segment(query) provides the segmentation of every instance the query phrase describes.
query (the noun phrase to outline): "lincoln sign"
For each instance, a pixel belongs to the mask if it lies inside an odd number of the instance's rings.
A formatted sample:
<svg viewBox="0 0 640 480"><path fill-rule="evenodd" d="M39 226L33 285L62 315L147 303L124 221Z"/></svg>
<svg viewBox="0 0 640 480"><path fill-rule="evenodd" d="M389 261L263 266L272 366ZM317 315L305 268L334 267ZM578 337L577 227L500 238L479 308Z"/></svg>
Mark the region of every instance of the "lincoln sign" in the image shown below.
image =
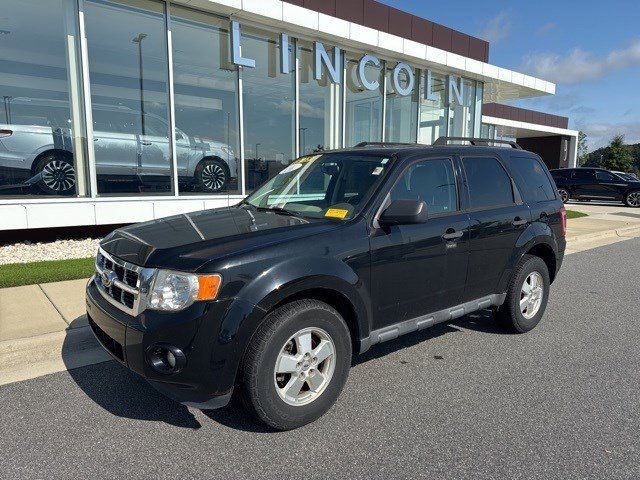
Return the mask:
<svg viewBox="0 0 640 480"><path fill-rule="evenodd" d="M314 76L317 80L321 79L324 66L332 82L340 85L341 79L340 70L342 50L338 47L334 47L332 56L330 56L321 42L314 42ZM407 96L412 93L416 83L413 70L407 63L398 62L393 71L392 80L394 89L399 95ZM240 37L241 39L240 24L236 21L231 21L231 39L232 63L244 67L255 68L256 62L253 58L242 57ZM376 67L381 67L381 60L372 54L365 54L359 60L357 70L357 77L362 87L368 90L375 90L379 88L379 81L367 78L365 74L366 65L372 65ZM464 84L462 78L447 74L447 104L452 104L455 100L459 105L463 105ZM289 56L289 38L287 34L280 33L280 67L281 73L286 74L290 73ZM426 100L438 101L439 97L433 91L432 73L430 69L424 70L425 82L424 96ZM400 78L403 72L407 81L401 83Z"/></svg>

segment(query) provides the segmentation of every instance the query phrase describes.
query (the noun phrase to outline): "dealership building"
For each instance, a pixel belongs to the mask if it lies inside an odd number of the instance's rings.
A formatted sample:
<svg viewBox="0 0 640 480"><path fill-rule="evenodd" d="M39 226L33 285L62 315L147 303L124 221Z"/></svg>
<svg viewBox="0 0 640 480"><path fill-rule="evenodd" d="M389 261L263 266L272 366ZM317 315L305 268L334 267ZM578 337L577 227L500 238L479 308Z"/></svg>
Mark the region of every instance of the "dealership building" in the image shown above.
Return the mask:
<svg viewBox="0 0 640 480"><path fill-rule="evenodd" d="M233 204L299 156L369 142L403 142L431 144L441 136L516 140L522 147L538 153L550 168L575 166L577 153L577 132L568 128L568 118L508 106L504 102L554 94L556 87L552 83L491 64L488 42L372 0L187 0L171 2L156 0L5 0L0 17L0 231L75 226L122 224Z"/></svg>

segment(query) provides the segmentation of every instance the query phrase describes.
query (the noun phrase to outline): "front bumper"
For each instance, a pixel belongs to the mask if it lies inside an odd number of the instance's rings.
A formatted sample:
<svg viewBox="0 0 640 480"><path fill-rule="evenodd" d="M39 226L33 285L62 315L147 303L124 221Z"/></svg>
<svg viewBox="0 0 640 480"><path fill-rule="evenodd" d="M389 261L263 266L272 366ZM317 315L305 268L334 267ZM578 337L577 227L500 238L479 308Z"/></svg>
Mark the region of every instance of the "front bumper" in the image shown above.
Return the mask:
<svg viewBox="0 0 640 480"><path fill-rule="evenodd" d="M218 342L221 323L227 314L231 301L197 302L181 312L163 312L146 310L134 317L124 312L105 299L92 278L87 285L86 296L86 306L89 323L97 339L113 358L142 377L163 394L181 403L203 409L222 407L230 400L235 377L229 373L236 371L228 365L237 363L234 358L222 358L215 347ZM187 362L179 372L166 374L154 369L147 355L148 349L159 344L170 344L183 351Z"/></svg>

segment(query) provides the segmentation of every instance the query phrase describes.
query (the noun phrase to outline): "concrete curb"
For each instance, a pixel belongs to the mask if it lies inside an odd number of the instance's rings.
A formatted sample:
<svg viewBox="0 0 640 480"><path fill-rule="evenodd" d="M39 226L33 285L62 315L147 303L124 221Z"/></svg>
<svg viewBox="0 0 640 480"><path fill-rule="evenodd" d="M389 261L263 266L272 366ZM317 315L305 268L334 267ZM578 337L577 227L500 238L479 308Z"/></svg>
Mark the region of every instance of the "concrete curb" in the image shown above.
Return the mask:
<svg viewBox="0 0 640 480"><path fill-rule="evenodd" d="M111 358L98 343L89 327L78 328L27 338L0 342L0 385L21 381L40 376L107 361Z"/></svg>
<svg viewBox="0 0 640 480"><path fill-rule="evenodd" d="M640 225L632 225L624 227L614 229L587 234L567 236L566 239L567 243L574 243L585 242L604 238L617 237L632 237L640 235Z"/></svg>

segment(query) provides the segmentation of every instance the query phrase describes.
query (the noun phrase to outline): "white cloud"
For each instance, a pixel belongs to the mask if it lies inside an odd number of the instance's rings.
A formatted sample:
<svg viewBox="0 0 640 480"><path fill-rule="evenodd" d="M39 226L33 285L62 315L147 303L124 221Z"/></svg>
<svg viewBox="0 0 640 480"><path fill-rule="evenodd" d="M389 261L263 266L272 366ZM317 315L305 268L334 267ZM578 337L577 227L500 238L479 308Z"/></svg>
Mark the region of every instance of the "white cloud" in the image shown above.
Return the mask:
<svg viewBox="0 0 640 480"><path fill-rule="evenodd" d="M619 124L609 123L595 123L583 124L577 123L576 128L585 132L588 138L590 150L594 150L608 144L615 135L621 134L625 136L625 143L630 144L640 143L640 123L623 123Z"/></svg>
<svg viewBox="0 0 640 480"><path fill-rule="evenodd" d="M488 21L480 33L480 37L486 40L492 44L495 44L508 36L511 30L511 18L506 12L502 12L497 15Z"/></svg>
<svg viewBox="0 0 640 480"><path fill-rule="evenodd" d="M544 23L541 27L540 26L536 32L537 37L538 36L545 36L557 27L557 24L554 22L549 22L545 24Z"/></svg>
<svg viewBox="0 0 640 480"><path fill-rule="evenodd" d="M635 66L640 66L640 39L636 39L626 48L611 51L607 55L600 57L576 47L566 57L555 53L543 53L527 55L520 68L533 75L560 84L576 84L601 78L615 71Z"/></svg>

